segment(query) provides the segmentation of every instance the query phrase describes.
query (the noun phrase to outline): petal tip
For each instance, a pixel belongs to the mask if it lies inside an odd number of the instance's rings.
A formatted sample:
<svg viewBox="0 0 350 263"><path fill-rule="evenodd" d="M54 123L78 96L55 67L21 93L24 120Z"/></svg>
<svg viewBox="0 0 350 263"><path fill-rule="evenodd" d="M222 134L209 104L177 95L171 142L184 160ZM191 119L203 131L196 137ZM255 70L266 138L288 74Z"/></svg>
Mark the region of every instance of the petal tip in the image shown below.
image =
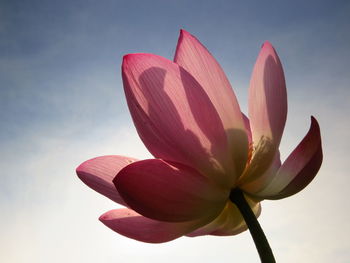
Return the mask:
<svg viewBox="0 0 350 263"><path fill-rule="evenodd" d="M180 29L180 33L178 39L178 43L177 45L179 46L181 42L185 40L185 39L189 39L194 38L189 32L184 29ZM176 55L175 56L176 58Z"/></svg>
<svg viewBox="0 0 350 263"><path fill-rule="evenodd" d="M135 59L136 56L140 54L137 53L129 53L131 54L127 54L123 56L122 64L123 66L134 59Z"/></svg>
<svg viewBox="0 0 350 263"><path fill-rule="evenodd" d="M318 124L317 120L316 119L312 114L310 117L312 123L317 124Z"/></svg>
<svg viewBox="0 0 350 263"><path fill-rule="evenodd" d="M86 176L87 176L86 171L86 163L90 160L86 161L82 163L75 169L77 175L83 182Z"/></svg>
<svg viewBox="0 0 350 263"><path fill-rule="evenodd" d="M107 155L105 156L95 157L87 160L81 163L76 169L76 173L79 178L83 181L88 177L90 176L90 172L89 172L91 165L92 165L97 161L110 156Z"/></svg>
<svg viewBox="0 0 350 263"><path fill-rule="evenodd" d="M82 164L81 164L75 169L77 170L75 170L77 175L79 176L82 172L82 167L81 169Z"/></svg>
<svg viewBox="0 0 350 263"><path fill-rule="evenodd" d="M123 64L128 61L129 58L131 54L127 54L123 56L122 61Z"/></svg>
<svg viewBox="0 0 350 263"><path fill-rule="evenodd" d="M180 31L180 36L191 36L191 34L187 31L186 30L181 28Z"/></svg>
<svg viewBox="0 0 350 263"><path fill-rule="evenodd" d="M269 41L265 41L262 45L261 48L272 47L273 47L271 43Z"/></svg>
<svg viewBox="0 0 350 263"><path fill-rule="evenodd" d="M130 53L123 56L123 61L122 63L124 64L129 62L134 61L138 59L146 57L150 57L154 56L154 55L147 53Z"/></svg>
<svg viewBox="0 0 350 263"><path fill-rule="evenodd" d="M98 218L100 222L101 221L102 223L106 223L104 222L110 219L109 212L106 212L104 213Z"/></svg>
<svg viewBox="0 0 350 263"><path fill-rule="evenodd" d="M277 54L274 47L271 43L272 42L266 41L262 44L261 49L261 51L266 52L269 54L277 55Z"/></svg>
<svg viewBox="0 0 350 263"><path fill-rule="evenodd" d="M121 68L122 68L122 74L124 74L126 70L127 69L133 54L127 54L123 56Z"/></svg>
<svg viewBox="0 0 350 263"><path fill-rule="evenodd" d="M310 119L311 119L310 131L311 130L318 131L319 133L320 129L317 119L313 116L311 115Z"/></svg>

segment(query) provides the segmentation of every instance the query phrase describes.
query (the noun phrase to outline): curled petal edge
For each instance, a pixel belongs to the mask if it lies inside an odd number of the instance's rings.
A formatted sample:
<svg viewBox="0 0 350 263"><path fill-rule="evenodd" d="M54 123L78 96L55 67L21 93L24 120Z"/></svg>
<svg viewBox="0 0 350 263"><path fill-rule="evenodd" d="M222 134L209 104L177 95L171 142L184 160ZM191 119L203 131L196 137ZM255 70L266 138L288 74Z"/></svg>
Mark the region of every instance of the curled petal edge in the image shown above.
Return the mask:
<svg viewBox="0 0 350 263"><path fill-rule="evenodd" d="M270 199L272 200L285 198L295 194L303 189L313 180L320 168L323 158L320 128L316 119L312 115L310 129L303 139L278 170L275 177L266 188L256 195L266 199Z"/></svg>
<svg viewBox="0 0 350 263"><path fill-rule="evenodd" d="M138 241L149 243L162 243L171 241L180 237L190 232L206 223L206 219L197 220L177 223L171 222L164 222L155 220L145 217L130 209L125 208L123 209L115 209L107 212L100 216L99 220L106 226L119 234Z"/></svg>
<svg viewBox="0 0 350 263"><path fill-rule="evenodd" d="M119 171L125 167L133 162L138 160L134 158L116 155L108 155L94 158L86 161L81 164L76 168L76 172L79 178L88 186L94 190L110 199L115 202L122 205L126 205L126 204L119 194L117 190L112 181Z"/></svg>

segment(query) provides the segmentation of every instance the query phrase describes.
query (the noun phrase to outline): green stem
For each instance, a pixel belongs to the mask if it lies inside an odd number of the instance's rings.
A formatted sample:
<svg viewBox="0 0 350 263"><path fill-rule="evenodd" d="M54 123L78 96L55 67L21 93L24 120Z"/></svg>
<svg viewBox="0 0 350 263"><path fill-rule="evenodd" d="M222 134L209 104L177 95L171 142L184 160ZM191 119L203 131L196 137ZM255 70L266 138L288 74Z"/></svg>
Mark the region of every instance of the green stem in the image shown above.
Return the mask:
<svg viewBox="0 0 350 263"><path fill-rule="evenodd" d="M276 262L273 255L272 251L269 245L265 235L256 217L245 198L242 191L238 189L234 189L236 190L231 191L230 200L237 206L241 213L248 227L254 241L255 245L257 249L262 263L274 263Z"/></svg>

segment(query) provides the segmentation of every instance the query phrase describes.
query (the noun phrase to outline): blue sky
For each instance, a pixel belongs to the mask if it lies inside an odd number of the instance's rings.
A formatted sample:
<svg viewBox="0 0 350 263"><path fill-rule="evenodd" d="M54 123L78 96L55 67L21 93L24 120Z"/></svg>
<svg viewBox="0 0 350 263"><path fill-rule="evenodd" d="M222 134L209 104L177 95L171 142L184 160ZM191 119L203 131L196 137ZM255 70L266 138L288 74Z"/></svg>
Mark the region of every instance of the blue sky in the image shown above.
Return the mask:
<svg viewBox="0 0 350 263"><path fill-rule="evenodd" d="M199 38L219 61L231 81L243 111L247 109L247 89L252 68L262 43L267 39L274 45L283 63L287 82L289 109L287 124L281 147L282 158L286 157L307 131L311 114L320 121L325 157L321 171L312 184L300 194L284 200L263 202L263 211L260 219L279 262L350 262L350 251L348 240L350 215L347 208L346 195L350 181L348 174L349 123L350 79L350 3L345 1L169 1L19 1L1 0L0 6L0 165L2 182L0 186L0 210L4 216L0 217L0 262L92 262L126 260L130 262L170 262L198 260L208 262L229 260L239 262L257 262L257 256L248 233L228 238L203 237L194 239L184 238L158 246L140 243L119 236L103 226L97 219L99 215L117 206L85 187L77 178L74 171L76 166L86 159L105 154L122 154L142 158L151 157L138 138L127 109L122 87L120 69L123 54L143 52L159 54L168 58L173 57L180 27L184 28Z"/></svg>

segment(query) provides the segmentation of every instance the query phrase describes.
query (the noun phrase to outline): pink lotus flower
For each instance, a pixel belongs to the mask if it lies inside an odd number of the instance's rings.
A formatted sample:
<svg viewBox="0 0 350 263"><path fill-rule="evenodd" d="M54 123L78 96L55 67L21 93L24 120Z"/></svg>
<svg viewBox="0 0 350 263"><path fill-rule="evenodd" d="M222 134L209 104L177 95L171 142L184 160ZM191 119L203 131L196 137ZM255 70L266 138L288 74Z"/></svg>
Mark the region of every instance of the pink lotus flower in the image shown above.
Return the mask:
<svg viewBox="0 0 350 263"><path fill-rule="evenodd" d="M320 130L316 119L312 117L310 130L282 165L278 150L287 115L287 99L283 69L275 50L268 41L262 47L253 70L249 91L249 120L241 111L234 93L226 76L219 64L203 45L193 36L182 29L178 42L174 62L160 56L149 54L130 54L123 57L122 72L125 92L129 108L138 133L144 144L156 159L144 160L139 161L133 158L120 156L104 156L86 161L77 168L77 173L81 180L93 189L127 208L115 209L104 214L99 218L106 226L123 235L137 240L152 243L166 242L182 236L217 235L235 235L247 229L246 225L237 207L229 199L231 191L235 189L242 190L255 215L259 216L261 209L259 202L265 199L281 199L299 192L314 178L320 167L322 160Z"/></svg>

